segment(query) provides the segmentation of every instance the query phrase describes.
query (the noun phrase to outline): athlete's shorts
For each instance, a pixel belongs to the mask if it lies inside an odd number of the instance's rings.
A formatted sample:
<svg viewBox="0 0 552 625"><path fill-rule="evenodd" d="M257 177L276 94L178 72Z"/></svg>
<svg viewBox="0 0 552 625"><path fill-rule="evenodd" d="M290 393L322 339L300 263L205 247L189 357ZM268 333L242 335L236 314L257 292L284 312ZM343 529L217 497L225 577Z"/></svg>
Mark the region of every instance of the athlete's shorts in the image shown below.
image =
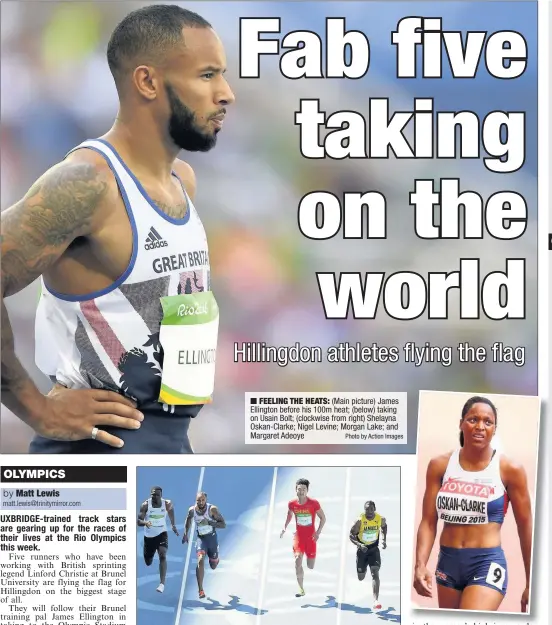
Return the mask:
<svg viewBox="0 0 552 625"><path fill-rule="evenodd" d="M196 549L197 555L207 555L210 561L218 561L219 557L219 551L218 538L216 532L211 533L203 536L197 536Z"/></svg>
<svg viewBox="0 0 552 625"><path fill-rule="evenodd" d="M168 533L165 531L154 537L144 537L143 555L145 560L153 559L156 552L158 552L159 548L162 547L168 548Z"/></svg>
<svg viewBox="0 0 552 625"><path fill-rule="evenodd" d="M381 567L381 559L379 547L375 546L376 547L370 547L365 551L359 548L357 551L356 561L357 571L360 573L366 573L368 567Z"/></svg>
<svg viewBox="0 0 552 625"><path fill-rule="evenodd" d="M309 559L314 559L316 556L317 543L310 534L305 536L295 533L293 543L293 552L295 556L303 554Z"/></svg>
<svg viewBox="0 0 552 625"><path fill-rule="evenodd" d="M502 547L486 548L459 548L441 547L435 574L437 583L443 586L461 591L468 586L478 585L493 588L505 596L507 588L508 580L507 564Z"/></svg>

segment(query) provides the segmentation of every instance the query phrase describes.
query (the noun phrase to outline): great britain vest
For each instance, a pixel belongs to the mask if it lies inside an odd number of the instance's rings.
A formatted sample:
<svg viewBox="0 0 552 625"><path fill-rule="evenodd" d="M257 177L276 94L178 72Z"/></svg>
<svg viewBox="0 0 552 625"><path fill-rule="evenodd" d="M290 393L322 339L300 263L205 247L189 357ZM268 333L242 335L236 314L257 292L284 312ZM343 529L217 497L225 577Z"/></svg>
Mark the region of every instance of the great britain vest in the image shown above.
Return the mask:
<svg viewBox="0 0 552 625"><path fill-rule="evenodd" d="M182 219L171 218L158 208L140 183L110 144L99 139L86 141L72 150L87 148L102 154L114 174L132 229L133 241L132 256L124 273L106 289L80 296L68 295L54 291L42 281L42 290L36 317L36 363L41 370L53 380L71 389L98 388L116 391L135 400L146 417L138 431L102 428L114 433L126 442L120 451L94 441L61 442L35 437L31 445L30 453L184 453L192 451L187 435L189 418L198 415L201 405L176 406L160 402L159 397L164 354L158 338L163 314L160 298L173 295L199 293L210 290L210 264L205 230L193 204L183 187L188 209Z"/></svg>

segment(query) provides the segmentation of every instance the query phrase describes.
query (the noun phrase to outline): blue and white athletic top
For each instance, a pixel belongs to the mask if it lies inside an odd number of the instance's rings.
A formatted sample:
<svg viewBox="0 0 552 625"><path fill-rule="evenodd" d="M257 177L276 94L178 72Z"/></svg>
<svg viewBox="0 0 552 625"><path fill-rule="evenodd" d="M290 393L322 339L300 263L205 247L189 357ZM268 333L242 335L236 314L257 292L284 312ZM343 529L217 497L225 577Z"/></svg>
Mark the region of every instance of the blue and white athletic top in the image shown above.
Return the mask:
<svg viewBox="0 0 552 625"><path fill-rule="evenodd" d="M508 506L508 496L500 474L500 456L496 451L487 467L481 471L466 471L460 466L459 456L460 450L456 449L452 454L449 460L436 501L438 518L446 523L468 525L480 525L494 522L502 525Z"/></svg>
<svg viewBox="0 0 552 625"><path fill-rule="evenodd" d="M169 295L186 294L210 290L210 267L206 235L200 218L191 200L183 189L188 208L182 219L170 217L159 209L113 147L106 140L87 140L74 149L93 149L105 158L113 173L125 205L133 236L133 252L126 271L107 288L83 295L67 295L48 288L44 281L36 318L36 362L40 370L52 379L70 389L104 389L120 393L135 400L138 408L147 416L139 430L133 431L102 427L122 438L126 445L119 450L93 440L75 441L55 441L36 436L31 446L31 453L180 453L192 451L187 434L189 419L197 415L202 405L171 406L159 402L163 356L159 336L163 313L160 298Z"/></svg>

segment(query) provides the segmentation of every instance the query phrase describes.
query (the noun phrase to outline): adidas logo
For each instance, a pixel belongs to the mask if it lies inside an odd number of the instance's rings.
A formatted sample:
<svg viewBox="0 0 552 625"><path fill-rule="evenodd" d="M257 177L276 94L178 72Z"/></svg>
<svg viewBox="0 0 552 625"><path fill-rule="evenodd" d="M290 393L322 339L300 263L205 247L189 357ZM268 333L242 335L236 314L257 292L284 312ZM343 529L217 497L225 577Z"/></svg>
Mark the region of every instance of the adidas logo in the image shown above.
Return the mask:
<svg viewBox="0 0 552 625"><path fill-rule="evenodd" d="M158 233L154 227L151 227L144 246L144 250L149 250L157 248L164 247L168 246L168 243L162 239L161 235Z"/></svg>

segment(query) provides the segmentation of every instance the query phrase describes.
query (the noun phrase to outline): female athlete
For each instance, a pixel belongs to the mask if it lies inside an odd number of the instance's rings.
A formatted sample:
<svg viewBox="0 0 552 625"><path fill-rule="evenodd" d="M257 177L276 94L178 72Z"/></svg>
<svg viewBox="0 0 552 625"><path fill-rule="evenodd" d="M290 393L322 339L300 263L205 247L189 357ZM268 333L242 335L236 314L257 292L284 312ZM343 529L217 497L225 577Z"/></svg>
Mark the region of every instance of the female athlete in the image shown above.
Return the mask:
<svg viewBox="0 0 552 625"><path fill-rule="evenodd" d="M525 571L526 585L521 598L521 611L526 612L529 599L529 589L532 531L532 514L525 470L490 446L497 427L497 410L488 398L475 396L469 399L463 407L460 423L460 449L434 458L428 464L422 514L417 536L414 588L419 595L432 598L432 575L426 566L436 537L438 520L442 520L444 524L440 539L440 550L435 573L439 608L450 609L497 611L507 591L508 577L507 565L500 538L501 527L510 502L516 521Z"/></svg>

